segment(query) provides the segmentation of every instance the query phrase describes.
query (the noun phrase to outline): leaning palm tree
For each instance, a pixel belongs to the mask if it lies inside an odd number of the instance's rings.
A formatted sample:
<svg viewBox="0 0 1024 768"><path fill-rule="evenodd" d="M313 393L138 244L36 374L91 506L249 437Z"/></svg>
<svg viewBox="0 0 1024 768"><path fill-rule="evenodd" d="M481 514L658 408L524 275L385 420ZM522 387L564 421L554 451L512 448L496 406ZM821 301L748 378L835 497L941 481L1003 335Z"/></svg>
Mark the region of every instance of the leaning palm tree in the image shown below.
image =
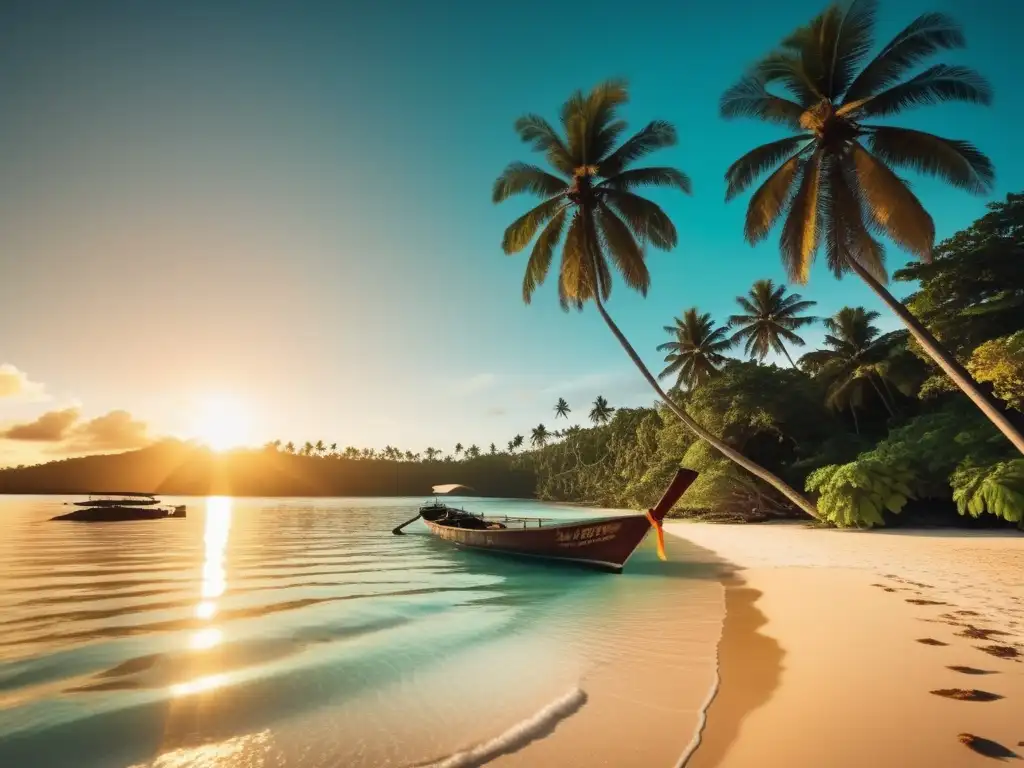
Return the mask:
<svg viewBox="0 0 1024 768"><path fill-rule="evenodd" d="M513 448L516 449L520 448L524 442L524 435L518 434L514 436L512 443L513 443Z"/></svg>
<svg viewBox="0 0 1024 768"><path fill-rule="evenodd" d="M544 424L539 424L538 426L532 429L531 439L531 443L534 447L543 448L546 444L549 438L549 434Z"/></svg>
<svg viewBox="0 0 1024 768"><path fill-rule="evenodd" d="M677 139L673 125L655 120L616 147L627 127L617 111L628 100L625 82L614 80L597 85L588 95L576 91L561 109L562 136L542 117L531 114L518 119L515 128L521 139L546 156L550 171L525 163L511 163L494 183L493 202L500 202L516 194L529 193L542 197L544 201L513 222L505 231L502 247L507 254L523 250L535 237L521 291L526 304L548 274L556 248L562 243L558 282L559 303L566 311L571 305L579 309L592 299L601 317L654 391L691 431L761 479L770 483L806 513L817 517L816 507L782 480L750 460L693 420L680 405L670 399L603 306L612 284L611 262L628 286L646 295L650 280L643 246L667 250L676 247L677 237L675 226L659 205L636 193L643 187L666 187L689 193L690 180L674 167L633 167L635 163L656 150L674 145Z"/></svg>
<svg viewBox="0 0 1024 768"><path fill-rule="evenodd" d="M606 424L610 419L612 414L616 409L609 406L608 402L604 397L599 395L595 400L592 408L589 414L589 418L593 424Z"/></svg>
<svg viewBox="0 0 1024 768"><path fill-rule="evenodd" d="M721 97L721 113L725 118L750 117L781 124L800 133L757 147L740 158L726 171L727 199L735 197L771 168L778 166L751 197L747 212L745 234L751 245L765 239L775 222L785 213L780 242L782 260L792 281L805 284L820 241L824 241L828 266L837 278L850 270L859 276L903 322L927 353L1024 454L1024 437L999 406L909 310L888 291L883 246L873 233L885 234L900 247L925 261L931 258L935 235L934 221L896 169L907 169L932 176L972 193L988 193L994 184L994 168L989 158L967 141L941 137L927 132L866 122L896 115L911 107L955 101L987 105L993 100L990 87L983 77L969 68L937 63L909 77L914 69L936 51L963 48L966 40L957 22L942 13L926 13L914 20L871 59L877 0L855 0L845 8L834 5L789 36ZM769 84L789 91L785 97L769 92Z"/></svg>
<svg viewBox="0 0 1024 768"><path fill-rule="evenodd" d="M658 377L662 379L675 376L678 384L692 389L706 381L715 374L727 359L724 353L734 345L728 336L727 327L716 327L709 313L699 314L695 307L684 311L683 317L674 319L675 325L663 327L674 339L658 346L658 351L668 351L664 361L668 364Z"/></svg>
<svg viewBox="0 0 1024 768"><path fill-rule="evenodd" d="M771 279L755 281L747 296L735 297L743 313L730 316L728 320L730 328L738 328L731 337L732 344L744 342L744 353L762 362L771 350L783 354L792 367L796 367L785 345L803 346L806 342L794 332L800 328L814 323L818 318L802 314L815 305L814 301L805 300L797 293L786 295L785 285L775 286Z"/></svg>
<svg viewBox="0 0 1024 768"><path fill-rule="evenodd" d="M867 311L861 307L844 307L832 317L825 319L824 324L828 333L825 338L825 349L808 353L801 358L801 364L827 385L826 404L836 411L850 408L856 432L860 433L856 409L864 405L866 392L873 390L890 414L894 415L886 362L892 336L883 336L873 322L879 318L879 312Z"/></svg>
<svg viewBox="0 0 1024 768"><path fill-rule="evenodd" d="M567 419L571 409L564 398L559 398L554 408L556 416L555 418L562 417Z"/></svg>

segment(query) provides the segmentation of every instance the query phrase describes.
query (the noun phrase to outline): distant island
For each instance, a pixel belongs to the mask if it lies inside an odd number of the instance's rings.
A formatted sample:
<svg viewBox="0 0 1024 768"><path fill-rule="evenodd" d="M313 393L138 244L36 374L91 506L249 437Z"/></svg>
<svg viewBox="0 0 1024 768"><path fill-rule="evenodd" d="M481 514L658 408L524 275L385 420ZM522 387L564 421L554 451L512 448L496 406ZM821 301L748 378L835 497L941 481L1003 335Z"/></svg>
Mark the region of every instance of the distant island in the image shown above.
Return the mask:
<svg viewBox="0 0 1024 768"><path fill-rule="evenodd" d="M0 494L79 494L129 490L144 493L197 496L216 495L253 496L428 496L434 484L459 483L470 486L483 496L533 498L536 485L534 472L513 466L513 457L507 454L481 455L456 462L440 460L422 461L290 453L271 446L218 453L198 444L169 440L129 452L70 458L37 465L0 469Z"/></svg>

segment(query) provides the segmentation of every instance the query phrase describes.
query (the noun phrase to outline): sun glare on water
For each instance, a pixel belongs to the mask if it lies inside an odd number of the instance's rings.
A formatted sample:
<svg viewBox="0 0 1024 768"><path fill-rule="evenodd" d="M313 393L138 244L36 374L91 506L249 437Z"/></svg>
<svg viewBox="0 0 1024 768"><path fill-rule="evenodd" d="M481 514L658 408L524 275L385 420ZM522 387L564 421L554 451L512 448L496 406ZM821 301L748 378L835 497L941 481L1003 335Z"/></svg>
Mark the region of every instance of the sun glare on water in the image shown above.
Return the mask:
<svg viewBox="0 0 1024 768"><path fill-rule="evenodd" d="M196 437L214 450L223 451L244 445L249 437L248 433L249 429L248 416L241 402L231 396L212 396L201 401L196 415L194 432Z"/></svg>

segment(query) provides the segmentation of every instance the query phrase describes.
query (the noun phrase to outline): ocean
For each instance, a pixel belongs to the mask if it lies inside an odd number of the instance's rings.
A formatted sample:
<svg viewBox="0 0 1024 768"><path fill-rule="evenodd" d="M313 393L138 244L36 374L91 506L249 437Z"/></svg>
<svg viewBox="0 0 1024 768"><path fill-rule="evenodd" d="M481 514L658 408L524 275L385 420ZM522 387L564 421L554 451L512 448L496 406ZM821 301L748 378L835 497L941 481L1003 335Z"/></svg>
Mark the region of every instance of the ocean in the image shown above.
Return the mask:
<svg viewBox="0 0 1024 768"><path fill-rule="evenodd" d="M422 521L408 527L406 536L391 536L391 528L415 514L421 498L164 498L189 507L186 519L94 524L51 521L70 498L0 496L0 766L142 766L157 768L295 766L677 766L692 747L717 677L716 649L724 616L724 595L716 567L703 550L670 536L668 563L657 560L651 535L620 576L460 550L429 535ZM618 513L504 498L458 500L474 511L573 519Z"/></svg>

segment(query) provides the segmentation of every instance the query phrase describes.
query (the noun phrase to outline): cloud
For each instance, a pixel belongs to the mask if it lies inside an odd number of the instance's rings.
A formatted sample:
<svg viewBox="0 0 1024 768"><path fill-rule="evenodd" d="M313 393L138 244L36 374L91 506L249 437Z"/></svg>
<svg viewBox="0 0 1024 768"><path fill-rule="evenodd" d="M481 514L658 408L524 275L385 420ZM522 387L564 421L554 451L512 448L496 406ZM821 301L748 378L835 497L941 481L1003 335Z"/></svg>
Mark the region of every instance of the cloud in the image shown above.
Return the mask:
<svg viewBox="0 0 1024 768"><path fill-rule="evenodd" d="M65 439L72 428L80 418L80 414L77 408L71 408L46 412L34 421L14 425L0 433L0 437L12 440L47 442L59 442Z"/></svg>
<svg viewBox="0 0 1024 768"><path fill-rule="evenodd" d="M69 443L63 448L69 452L81 452L123 450L144 447L152 442L146 423L133 417L129 412L122 410L113 410L106 414L80 424L71 431Z"/></svg>
<svg viewBox="0 0 1024 768"><path fill-rule="evenodd" d="M31 381L25 373L9 363L0 364L0 399L8 398L30 400L41 400L46 399L45 388L43 384Z"/></svg>
<svg viewBox="0 0 1024 768"><path fill-rule="evenodd" d="M143 447L153 442L146 423L133 417L128 411L116 410L87 421L81 421L81 415L77 406L65 409L46 412L33 421L14 425L0 433L0 437L12 440L54 443L49 452L70 453L84 453L123 450Z"/></svg>

